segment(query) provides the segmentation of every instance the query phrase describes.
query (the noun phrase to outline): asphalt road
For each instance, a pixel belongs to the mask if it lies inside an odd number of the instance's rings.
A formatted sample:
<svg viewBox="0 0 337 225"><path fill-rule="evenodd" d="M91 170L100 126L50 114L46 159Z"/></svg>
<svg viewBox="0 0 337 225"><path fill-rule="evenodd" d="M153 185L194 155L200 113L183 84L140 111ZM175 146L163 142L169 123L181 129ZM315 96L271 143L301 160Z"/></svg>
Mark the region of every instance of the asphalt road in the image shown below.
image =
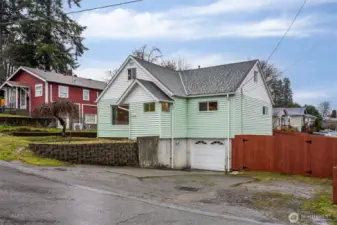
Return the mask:
<svg viewBox="0 0 337 225"><path fill-rule="evenodd" d="M189 212L185 210L164 207L153 204L146 203L123 197L114 196L106 193L60 183L36 176L24 174L18 171L0 166L0 225L26 224L31 225L53 224L76 225L118 225L141 224L153 225L170 224L179 225L181 224L220 225L256 224L245 221L240 221L223 218L216 216L203 215L202 213Z"/></svg>

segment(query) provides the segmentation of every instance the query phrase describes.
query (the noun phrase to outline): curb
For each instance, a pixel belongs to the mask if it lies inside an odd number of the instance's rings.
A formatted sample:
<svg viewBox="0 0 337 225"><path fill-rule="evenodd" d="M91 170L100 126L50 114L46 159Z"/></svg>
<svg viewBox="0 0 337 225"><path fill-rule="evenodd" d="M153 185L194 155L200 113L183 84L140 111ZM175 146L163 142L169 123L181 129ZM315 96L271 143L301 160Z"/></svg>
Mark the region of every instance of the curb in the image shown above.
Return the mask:
<svg viewBox="0 0 337 225"><path fill-rule="evenodd" d="M249 223L253 224L276 225L276 223L268 223L251 219L233 216L231 215L219 214L200 210L173 204L169 204L152 200L145 199L133 196L131 194L125 193L124 194L93 188L86 186L70 184L66 182L61 179L52 178L41 173L41 171L34 169L4 161L0 160L0 167L4 167L13 169L21 172L27 174L36 176L41 178L60 183L70 186L80 188L84 190L95 192L100 194L104 194L116 197L124 198L148 204L172 209L206 216L224 219L229 220Z"/></svg>

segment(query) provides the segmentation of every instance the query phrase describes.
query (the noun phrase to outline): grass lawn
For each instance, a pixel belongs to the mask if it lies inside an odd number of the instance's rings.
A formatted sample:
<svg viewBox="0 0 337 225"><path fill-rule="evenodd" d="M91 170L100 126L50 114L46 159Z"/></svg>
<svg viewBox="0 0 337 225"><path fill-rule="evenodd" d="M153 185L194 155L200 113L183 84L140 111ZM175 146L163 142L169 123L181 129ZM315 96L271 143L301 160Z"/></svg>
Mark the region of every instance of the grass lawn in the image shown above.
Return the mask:
<svg viewBox="0 0 337 225"><path fill-rule="evenodd" d="M28 116L16 115L10 114L0 113L0 117L26 117Z"/></svg>
<svg viewBox="0 0 337 225"><path fill-rule="evenodd" d="M337 225L337 205L332 205L332 180L327 179L323 178L315 178L296 175L288 175L276 173L264 172L244 172L244 173L232 176L237 176L252 177L258 180L256 182L268 182L279 181L300 182L313 185L319 185L323 189L316 192L315 197L311 199L302 200L302 209L314 215L319 215L328 218L332 221L331 224ZM294 198L290 195L286 195L278 193L274 193L273 196L264 195L264 199L270 198L274 200L278 198L283 201L285 201Z"/></svg>
<svg viewBox="0 0 337 225"><path fill-rule="evenodd" d="M39 128L27 126L11 126L3 124L1 125L0 126L0 133L5 133L18 131L16 132L30 132L28 131L35 132L61 132L61 129L57 128Z"/></svg>
<svg viewBox="0 0 337 225"><path fill-rule="evenodd" d="M22 147L24 147L31 143L52 143L69 144L69 138L65 138L58 136L36 137L17 137L9 135L2 135L0 138L0 160L10 161L17 160L27 163L35 165L54 166L58 166L65 165L65 163L53 159L41 158L37 156L28 149L24 149L18 153L17 151ZM89 143L100 143L117 142L113 140L101 139L94 139L78 137L71 138L70 144Z"/></svg>
<svg viewBox="0 0 337 225"><path fill-rule="evenodd" d="M61 132L62 130L63 129L55 128L41 128L26 126L12 126L3 124L1 125L0 126L0 133L18 132ZM96 132L96 130L78 130L80 131L75 131L78 132ZM72 132L68 130L67 130L67 132Z"/></svg>

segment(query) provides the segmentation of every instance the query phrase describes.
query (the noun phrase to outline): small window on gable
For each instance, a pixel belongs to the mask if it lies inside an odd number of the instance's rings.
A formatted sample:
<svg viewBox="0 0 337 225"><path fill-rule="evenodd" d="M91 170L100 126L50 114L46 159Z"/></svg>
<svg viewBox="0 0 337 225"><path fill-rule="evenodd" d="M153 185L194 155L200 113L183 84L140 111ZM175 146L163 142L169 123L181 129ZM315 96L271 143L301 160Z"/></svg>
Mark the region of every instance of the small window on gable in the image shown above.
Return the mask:
<svg viewBox="0 0 337 225"><path fill-rule="evenodd" d="M203 112L204 111L217 111L218 109L218 102L200 102L199 105L199 111Z"/></svg>
<svg viewBox="0 0 337 225"><path fill-rule="evenodd" d="M88 101L90 100L90 91L86 89L83 89L83 100Z"/></svg>
<svg viewBox="0 0 337 225"><path fill-rule="evenodd" d="M162 103L162 111L165 112L170 112L170 104L168 103Z"/></svg>
<svg viewBox="0 0 337 225"><path fill-rule="evenodd" d="M43 94L43 85L42 84L38 84L36 85L35 86L35 97L41 97Z"/></svg>
<svg viewBox="0 0 337 225"><path fill-rule="evenodd" d="M254 82L257 83L258 81L258 71L254 71Z"/></svg>
<svg viewBox="0 0 337 225"><path fill-rule="evenodd" d="M128 80L136 79L136 70L137 72L136 68L129 68L128 71Z"/></svg>
<svg viewBox="0 0 337 225"><path fill-rule="evenodd" d="M263 115L268 115L268 107L264 106L263 107L262 112L263 110Z"/></svg>
<svg viewBox="0 0 337 225"><path fill-rule="evenodd" d="M155 103L144 103L144 112L155 112Z"/></svg>

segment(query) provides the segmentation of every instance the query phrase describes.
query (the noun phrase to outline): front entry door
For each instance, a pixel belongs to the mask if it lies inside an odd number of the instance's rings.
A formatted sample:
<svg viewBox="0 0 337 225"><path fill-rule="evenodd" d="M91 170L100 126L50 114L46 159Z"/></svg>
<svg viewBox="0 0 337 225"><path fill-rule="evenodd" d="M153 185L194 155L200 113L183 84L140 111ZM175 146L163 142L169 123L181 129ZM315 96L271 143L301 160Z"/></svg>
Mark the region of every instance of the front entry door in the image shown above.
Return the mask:
<svg viewBox="0 0 337 225"><path fill-rule="evenodd" d="M24 90L20 89L20 109L27 109L27 94Z"/></svg>

